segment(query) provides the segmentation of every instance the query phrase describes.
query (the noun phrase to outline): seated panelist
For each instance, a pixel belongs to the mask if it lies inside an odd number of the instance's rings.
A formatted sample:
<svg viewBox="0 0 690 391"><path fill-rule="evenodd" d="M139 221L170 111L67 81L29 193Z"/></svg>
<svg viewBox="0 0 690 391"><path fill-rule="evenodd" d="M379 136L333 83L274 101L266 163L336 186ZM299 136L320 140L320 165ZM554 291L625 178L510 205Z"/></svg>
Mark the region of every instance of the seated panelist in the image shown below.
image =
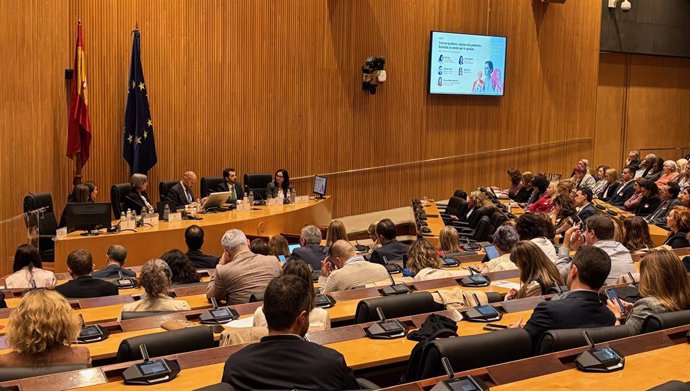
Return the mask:
<svg viewBox="0 0 690 391"><path fill-rule="evenodd" d="M284 197L287 197L290 186L289 173L284 169L278 169L274 175L274 180L267 185L266 192L266 198L274 198L278 197L278 193L280 189L282 189Z"/></svg>
<svg viewBox="0 0 690 391"><path fill-rule="evenodd" d="M132 192L128 194L124 197L125 210L130 209L140 215L144 206L147 210L152 207L147 194L148 184L148 179L146 175L140 173L136 173L131 176L130 182L132 186Z"/></svg>
<svg viewBox="0 0 690 391"><path fill-rule="evenodd" d="M234 200L240 200L244 198L244 192L242 187L240 183L235 168L227 168L223 170L223 177L225 180L225 182L221 183L215 188L210 190L214 192L231 192L229 199Z"/></svg>
<svg viewBox="0 0 690 391"><path fill-rule="evenodd" d="M183 207L193 203L195 199L193 192L193 188L197 181L197 175L192 171L188 171L183 174L182 180L171 187L166 195L167 200L174 203L176 207Z"/></svg>

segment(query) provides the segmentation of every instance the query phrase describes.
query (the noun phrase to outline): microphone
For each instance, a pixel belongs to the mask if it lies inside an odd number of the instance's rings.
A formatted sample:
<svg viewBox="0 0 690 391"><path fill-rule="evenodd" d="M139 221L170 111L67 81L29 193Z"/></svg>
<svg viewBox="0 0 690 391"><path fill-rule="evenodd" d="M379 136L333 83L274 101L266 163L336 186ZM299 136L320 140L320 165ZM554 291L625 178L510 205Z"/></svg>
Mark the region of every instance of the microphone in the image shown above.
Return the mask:
<svg viewBox="0 0 690 391"><path fill-rule="evenodd" d="M128 193L126 197L131 201L139 206L143 209L149 209L143 204L142 204L140 200L137 200L137 197L131 195L134 193ZM135 191L134 194L138 195Z"/></svg>

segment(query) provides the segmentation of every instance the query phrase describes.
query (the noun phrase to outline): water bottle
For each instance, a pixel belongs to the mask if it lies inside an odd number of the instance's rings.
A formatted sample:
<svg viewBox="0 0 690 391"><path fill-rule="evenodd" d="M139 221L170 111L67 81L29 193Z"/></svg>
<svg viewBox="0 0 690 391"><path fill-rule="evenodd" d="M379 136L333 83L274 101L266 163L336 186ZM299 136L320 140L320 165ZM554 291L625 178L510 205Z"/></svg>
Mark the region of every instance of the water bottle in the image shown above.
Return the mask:
<svg viewBox="0 0 690 391"><path fill-rule="evenodd" d="M282 188L280 188L277 194L277 197L279 200L281 204L284 198L284 196Z"/></svg>
<svg viewBox="0 0 690 391"><path fill-rule="evenodd" d="M290 193L290 203L294 204L296 201L296 190L293 188Z"/></svg>
<svg viewBox="0 0 690 391"><path fill-rule="evenodd" d="M124 211L121 212L120 221L120 225L124 224L127 219L126 215Z"/></svg>
<svg viewBox="0 0 690 391"><path fill-rule="evenodd" d="M253 205L254 200L254 196L253 191L250 191L249 194L248 199L249 197L249 204L252 205Z"/></svg>
<svg viewBox="0 0 690 391"><path fill-rule="evenodd" d="M131 221L132 219L132 213L131 209L128 208L127 212L126 213L126 217L127 221Z"/></svg>
<svg viewBox="0 0 690 391"><path fill-rule="evenodd" d="M170 207L169 204L166 203L164 207L163 216L163 220L167 221L169 218L170 211Z"/></svg>

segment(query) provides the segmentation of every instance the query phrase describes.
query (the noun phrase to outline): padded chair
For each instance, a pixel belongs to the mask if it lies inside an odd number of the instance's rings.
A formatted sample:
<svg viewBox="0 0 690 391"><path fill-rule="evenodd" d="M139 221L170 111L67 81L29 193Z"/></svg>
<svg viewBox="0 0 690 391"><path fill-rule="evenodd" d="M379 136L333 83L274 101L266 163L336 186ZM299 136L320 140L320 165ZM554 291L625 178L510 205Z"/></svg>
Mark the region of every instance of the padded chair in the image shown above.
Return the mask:
<svg viewBox="0 0 690 391"><path fill-rule="evenodd" d="M588 345L582 333L585 329L595 343L600 343L628 337L633 335L626 327L614 326L608 326L606 327L567 329L551 330L544 333L541 338L537 350L537 355L548 354L554 352L580 347Z"/></svg>
<svg viewBox="0 0 690 391"><path fill-rule="evenodd" d="M113 184L110 193L111 197L111 201L113 213L116 220L120 217L122 212L126 210L126 207L124 201L126 196L131 193L133 189L130 183Z"/></svg>
<svg viewBox="0 0 690 391"><path fill-rule="evenodd" d="M255 199L266 200L266 188L269 183L273 181L273 175L269 173L244 173L244 186L254 193ZM244 192L248 193L247 191Z"/></svg>
<svg viewBox="0 0 690 391"><path fill-rule="evenodd" d="M457 372L531 357L532 351L531 341L528 333L523 328L514 328L476 335L438 339L426 346L422 354L422 368L417 372L420 380L445 374L441 361L442 357L446 357L450 360L453 370Z"/></svg>
<svg viewBox="0 0 690 391"><path fill-rule="evenodd" d="M179 311L123 311L121 314L121 320L125 320L136 319L145 317L156 316L164 315L174 313Z"/></svg>
<svg viewBox="0 0 690 391"><path fill-rule="evenodd" d="M658 314L648 315L643 322L641 333L647 333L657 331L664 329L687 325L690 324L690 310L684 310L682 311L677 311Z"/></svg>
<svg viewBox="0 0 690 391"><path fill-rule="evenodd" d="M158 333L129 338L122 341L118 349L116 362L124 362L143 359L142 358L139 346L145 344L151 358L186 352L210 348L214 347L214 339L212 329L206 326L198 326L196 327L186 328Z"/></svg>
<svg viewBox="0 0 690 391"><path fill-rule="evenodd" d="M466 229L459 232L461 239L470 239L478 242L481 241L487 241L493 231L493 228L490 222L490 218L487 216L482 216L479 221L475 229Z"/></svg>
<svg viewBox="0 0 690 391"><path fill-rule="evenodd" d="M23 212L26 213L42 208L46 208L44 212L37 214L26 214L25 221L27 228L31 226L38 226L39 232L38 241L38 245L42 261L47 262L54 262L54 243L53 238L55 237L57 228L57 221L54 212L52 197L50 193L30 193L23 199Z"/></svg>
<svg viewBox="0 0 690 391"><path fill-rule="evenodd" d="M176 183L179 183L179 181L163 181L159 183L159 193L160 197L159 197L161 202L166 201L167 201L166 198L169 191Z"/></svg>
<svg viewBox="0 0 690 391"><path fill-rule="evenodd" d="M418 292L407 294L373 298L360 301L357 306L354 323L365 323L379 320L376 308L381 307L386 318L394 318L443 310L444 306L435 302L431 293L427 292Z"/></svg>
<svg viewBox="0 0 690 391"><path fill-rule="evenodd" d="M677 380L672 380L654 387L647 390L648 391L690 391L690 384Z"/></svg>
<svg viewBox="0 0 690 391"><path fill-rule="evenodd" d="M459 197L450 197L448 205L445 210L441 215L442 219L446 224L450 224L452 221L451 216L460 217L467 213L468 206L466 201Z"/></svg>
<svg viewBox="0 0 690 391"><path fill-rule="evenodd" d="M89 366L85 364L75 364L71 365L56 365L36 367L4 367L0 368L0 382L31 377L40 376L64 372L89 368Z"/></svg>
<svg viewBox="0 0 690 391"><path fill-rule="evenodd" d="M504 214L498 211L495 211L491 214L490 219L490 223L491 227L493 227L492 233L499 227L505 223L508 219L508 217Z"/></svg>
<svg viewBox="0 0 690 391"><path fill-rule="evenodd" d="M201 177L200 182L200 190L202 198L207 197L210 193L214 192L217 187L221 184L225 182L225 178L221 177Z"/></svg>

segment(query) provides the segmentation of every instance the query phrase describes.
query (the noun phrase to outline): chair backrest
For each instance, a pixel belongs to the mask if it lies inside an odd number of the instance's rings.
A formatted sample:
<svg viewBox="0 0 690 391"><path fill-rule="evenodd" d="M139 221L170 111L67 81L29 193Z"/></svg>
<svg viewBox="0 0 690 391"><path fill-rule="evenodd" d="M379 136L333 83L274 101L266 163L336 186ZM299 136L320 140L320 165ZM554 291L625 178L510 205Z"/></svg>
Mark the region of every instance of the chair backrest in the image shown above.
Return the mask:
<svg viewBox="0 0 690 391"><path fill-rule="evenodd" d="M51 193L30 193L23 199L23 209L24 213L36 210L42 208L46 208L45 211L39 214L28 214L25 220L27 227L32 226L38 226L40 236L38 244L42 254L47 251L54 250L54 243L53 238L56 234L57 226L57 222L54 210Z"/></svg>
<svg viewBox="0 0 690 391"><path fill-rule="evenodd" d="M678 311L656 314L648 315L645 319L642 326L641 332L644 333L652 332L674 327L686 325L690 324L690 310L684 310L682 311Z"/></svg>
<svg viewBox="0 0 690 391"><path fill-rule="evenodd" d="M453 196L455 197L459 197L465 200L467 199L467 194L464 190L460 189L456 189L458 190L455 190Z"/></svg>
<svg viewBox="0 0 690 391"><path fill-rule="evenodd" d="M244 183L245 187L249 188L254 194L260 196L254 198L266 199L266 188L269 183L273 181L273 175L269 173L244 173Z"/></svg>
<svg viewBox="0 0 690 391"><path fill-rule="evenodd" d="M666 382L649 389L646 391L690 391L690 385L682 381L676 380L673 380Z"/></svg>
<svg viewBox="0 0 690 391"><path fill-rule="evenodd" d="M482 216L479 221L475 229L475 232L473 238L476 241L487 241L492 231L492 227L488 216Z"/></svg>
<svg viewBox="0 0 690 391"><path fill-rule="evenodd" d="M221 177L201 177L200 182L200 189L201 197L207 197L211 193L221 184L225 182L225 178Z"/></svg>
<svg viewBox="0 0 690 391"><path fill-rule="evenodd" d="M123 362L142 359L139 345L145 344L151 358L191 351L211 348L214 347L214 339L212 329L206 326L198 326L196 327L186 328L134 337L123 340L118 349L116 361Z"/></svg>
<svg viewBox="0 0 690 391"><path fill-rule="evenodd" d="M627 327L615 326L609 326L605 327L586 328L551 330L544 333L541 338L537 350L539 355L580 347L588 345L583 335L583 330L587 330L594 343L600 343L628 337L633 335Z"/></svg>
<svg viewBox="0 0 690 391"><path fill-rule="evenodd" d="M113 213L116 219L120 217L121 213L125 210L126 207L124 203L124 200L127 195L133 191L133 189L130 183L113 184L110 193Z"/></svg>
<svg viewBox="0 0 690 391"><path fill-rule="evenodd" d="M491 231L494 231L508 220L508 218L505 214L498 211L496 211L491 214L490 220L493 230Z"/></svg>
<svg viewBox="0 0 690 391"><path fill-rule="evenodd" d="M523 328L514 328L476 335L438 339L427 346L423 354L421 375L420 380L445 374L441 361L442 357L446 357L450 360L453 370L457 372L516 360L530 357L532 353L532 347L529 334Z"/></svg>
<svg viewBox="0 0 690 391"><path fill-rule="evenodd" d="M125 320L141 318L146 317L157 316L169 314L174 313L179 311L123 311L121 314L121 320Z"/></svg>
<svg viewBox="0 0 690 391"><path fill-rule="evenodd" d="M394 318L424 313L442 310L444 306L435 302L430 292L416 292L414 293L373 298L360 301L357 306L354 323L361 323L378 321L379 319L376 308L380 306L387 318Z"/></svg>
<svg viewBox="0 0 690 391"><path fill-rule="evenodd" d="M159 184L159 191L160 197L159 197L161 202L167 201L169 200L166 199L168 191L176 184L180 181L161 181Z"/></svg>
<svg viewBox="0 0 690 391"><path fill-rule="evenodd" d="M89 368L88 364L74 364L70 365L57 365L33 367L0 367L0 382L31 377L47 375L52 374Z"/></svg>
<svg viewBox="0 0 690 391"><path fill-rule="evenodd" d="M464 208L466 214L467 202L461 198L453 196L449 200L449 201L444 213L453 215L459 218Z"/></svg>

